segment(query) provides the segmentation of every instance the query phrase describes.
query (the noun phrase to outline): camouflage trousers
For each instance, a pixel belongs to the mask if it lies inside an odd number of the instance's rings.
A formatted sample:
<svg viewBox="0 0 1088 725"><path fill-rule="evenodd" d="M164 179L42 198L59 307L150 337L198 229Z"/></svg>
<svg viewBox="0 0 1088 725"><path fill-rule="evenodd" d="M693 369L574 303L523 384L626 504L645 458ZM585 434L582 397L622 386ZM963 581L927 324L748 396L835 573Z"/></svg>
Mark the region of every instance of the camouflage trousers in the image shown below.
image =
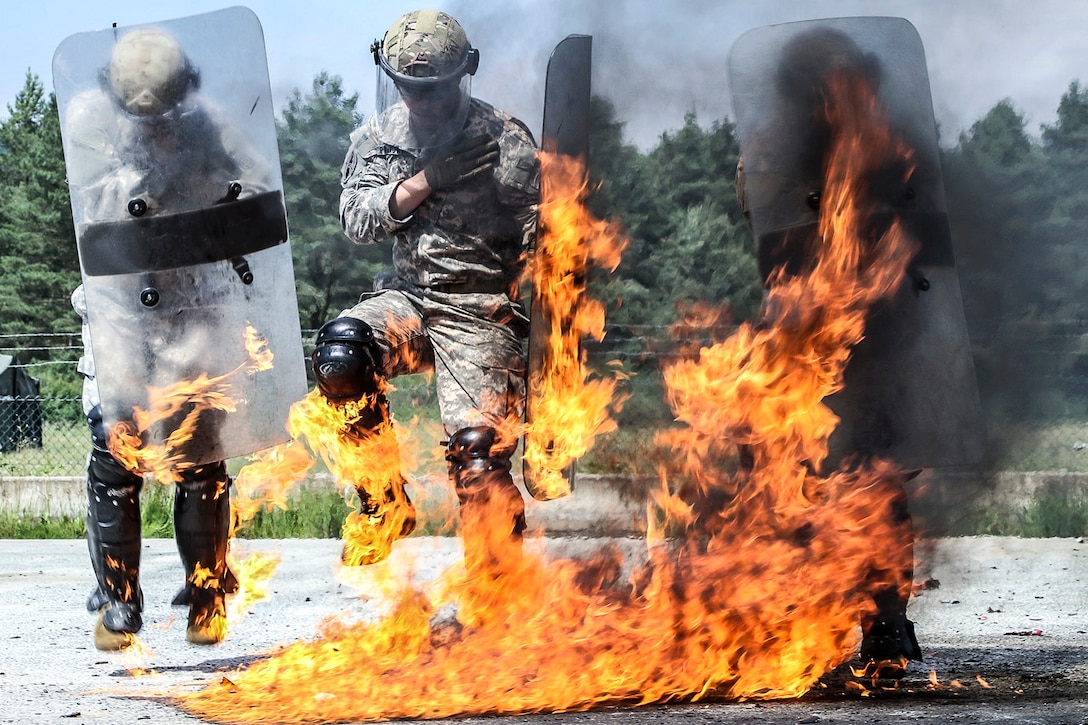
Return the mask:
<svg viewBox="0 0 1088 725"><path fill-rule="evenodd" d="M363 295L359 303L341 314L359 319L370 325L381 348L383 373L390 378L413 373L434 372L443 425L448 436L463 428L478 426L498 427L511 418L520 421L524 413L526 361L523 345L528 327L528 319L521 304L503 293L447 293L426 289L415 291L386 289Z"/></svg>

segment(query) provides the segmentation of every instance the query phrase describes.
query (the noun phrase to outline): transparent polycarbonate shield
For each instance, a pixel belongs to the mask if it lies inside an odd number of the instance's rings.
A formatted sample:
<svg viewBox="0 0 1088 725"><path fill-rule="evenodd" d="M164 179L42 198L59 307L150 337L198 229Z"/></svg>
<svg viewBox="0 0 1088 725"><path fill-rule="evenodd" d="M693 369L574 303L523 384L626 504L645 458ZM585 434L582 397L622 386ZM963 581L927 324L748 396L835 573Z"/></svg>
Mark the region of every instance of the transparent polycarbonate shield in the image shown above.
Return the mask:
<svg viewBox="0 0 1088 725"><path fill-rule="evenodd" d="M831 440L831 464L852 453L890 458L906 468L967 464L982 458L985 435L947 217L936 130L923 46L912 24L900 18L854 17L799 22L753 29L738 39L729 54L729 73L743 168L743 187L761 271L766 279L779 269L792 274L804 269L820 216L825 156L835 131L824 112L832 76L868 85L875 94L874 113L884 113L891 131L909 148L915 165L906 184L874 176L870 189L877 201L870 224L881 227L894 218L903 224L921 247L909 265L904 284L891 303L869 314L864 339L855 349L844 378L845 388L827 401L842 420Z"/></svg>
<svg viewBox="0 0 1088 725"><path fill-rule="evenodd" d="M546 77L542 145L545 151L565 155L585 161L588 155L590 116L592 54L592 37L585 35L569 35L555 47L549 60ZM526 449L538 444L545 450L551 449L550 441L532 439L541 437L539 433L533 433L532 424L542 400L542 374L550 367L548 358L552 353L549 341L553 328L568 329L572 321L557 319L539 294L533 293L530 305L530 328L528 344L526 418L530 431L525 440ZM527 489L534 498L545 500L569 494L574 482L574 464L549 472L535 470L526 456L523 460L523 477ZM585 269L576 272L577 284L584 285ZM544 480L552 480L553 484L543 484ZM538 249L537 256L547 253Z"/></svg>
<svg viewBox="0 0 1088 725"><path fill-rule="evenodd" d="M262 29L255 15L244 7L151 24L76 34L64 40L56 52L53 67L97 384L107 427L136 422L145 446L169 446L180 466L244 455L287 440L286 421L290 405L307 391L292 264ZM184 443L186 417L197 424L192 438ZM140 414L161 408L164 414L145 419Z"/></svg>

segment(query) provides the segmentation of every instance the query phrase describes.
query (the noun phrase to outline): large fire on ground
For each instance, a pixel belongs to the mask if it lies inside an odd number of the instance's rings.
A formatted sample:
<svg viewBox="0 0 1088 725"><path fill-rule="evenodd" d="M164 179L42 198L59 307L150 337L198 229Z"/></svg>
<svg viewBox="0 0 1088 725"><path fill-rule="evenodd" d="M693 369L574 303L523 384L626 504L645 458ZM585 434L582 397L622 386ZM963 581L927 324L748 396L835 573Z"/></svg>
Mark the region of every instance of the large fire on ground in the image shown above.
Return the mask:
<svg viewBox="0 0 1088 725"><path fill-rule="evenodd" d="M832 79L828 120L838 132L827 159L819 236L813 267L803 275L777 278L771 286L763 323L741 325L733 336L664 371L679 427L663 435L684 462L684 483L662 476L648 541L647 563L628 574L616 551L603 551L590 562L506 555L488 572L451 570L425 591L401 582L390 615L373 624L329 619L313 641L297 642L199 692L177 694L176 704L199 717L226 722L342 722L587 709L602 704L637 704L706 698L763 699L801 696L826 672L848 660L857 647L859 620L875 608L870 592L881 586L910 587L901 572L912 542L889 512L903 475L892 463L845 461L828 475L820 474L836 419L822 400L839 389L851 347L863 339L865 311L897 290L915 245L895 224L872 237L866 180L872 170L894 164L909 172L910 152L891 134L869 87L846 77ZM752 463L729 474L717 462L738 444ZM434 615L451 601L459 606L456 626Z"/></svg>

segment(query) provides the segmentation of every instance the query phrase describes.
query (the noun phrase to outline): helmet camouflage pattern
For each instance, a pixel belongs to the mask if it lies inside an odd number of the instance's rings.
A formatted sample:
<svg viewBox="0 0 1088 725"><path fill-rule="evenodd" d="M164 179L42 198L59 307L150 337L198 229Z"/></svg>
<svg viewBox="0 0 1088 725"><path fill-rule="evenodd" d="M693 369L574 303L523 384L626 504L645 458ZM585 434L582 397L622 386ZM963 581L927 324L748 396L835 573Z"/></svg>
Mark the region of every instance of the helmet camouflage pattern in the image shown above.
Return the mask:
<svg viewBox="0 0 1088 725"><path fill-rule="evenodd" d="M456 81L464 75L473 75L478 65L479 54L471 45L464 30L455 18L443 12L435 10L418 10L406 14L396 21L387 32L382 41L375 41L372 48L376 62L397 84L426 85Z"/></svg>
<svg viewBox="0 0 1088 725"><path fill-rule="evenodd" d="M155 116L164 114L180 103L197 84L197 75L175 37L162 29L144 28L128 33L120 38L113 50L106 70L108 87L121 107L136 116Z"/></svg>

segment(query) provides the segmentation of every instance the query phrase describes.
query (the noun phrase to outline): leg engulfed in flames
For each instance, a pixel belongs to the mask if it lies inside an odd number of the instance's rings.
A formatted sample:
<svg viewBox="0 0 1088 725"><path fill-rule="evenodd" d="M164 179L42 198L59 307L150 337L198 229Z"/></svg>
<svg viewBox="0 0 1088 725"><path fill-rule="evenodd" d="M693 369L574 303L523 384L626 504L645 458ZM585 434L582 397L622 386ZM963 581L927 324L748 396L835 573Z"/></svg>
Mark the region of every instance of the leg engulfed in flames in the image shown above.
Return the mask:
<svg viewBox="0 0 1088 725"><path fill-rule="evenodd" d="M201 375L160 388L149 388L147 409L135 408L131 421L116 424L109 432L108 451L99 413L95 410L90 418L94 450L88 472L91 500L88 523L88 541L100 582L88 605L103 612L96 633L96 646L103 650L130 647L139 628L142 603L138 582L140 532L138 495L145 473L153 474L159 482L176 484L174 518L176 538L187 581L172 603L190 607L186 637L195 644L214 644L226 637L226 596L239 591L239 581L227 560L232 527L229 491L231 483L224 463L194 464L187 455L186 445L209 420L236 409L235 378L271 369L272 353L253 327L247 326L243 332L248 358L236 368L220 376ZM100 515L117 496L94 492L95 486L132 489L125 497L125 519L135 522L121 527ZM101 555L109 551L119 532L127 532L126 545L136 548L115 560ZM119 577L131 579L129 594L116 594L111 583ZM159 435L145 436L148 431L169 431L157 445L146 439L159 440ZM258 571L255 566L245 566L246 573ZM272 573L266 569L262 575L267 579ZM251 604L254 597L243 598Z"/></svg>
<svg viewBox="0 0 1088 725"><path fill-rule="evenodd" d="M509 568L508 564L520 561L522 535L526 525L522 495L513 482L510 459L517 441L502 446L497 429L486 427L475 427L458 430L448 441L446 456L450 477L460 504L460 513L465 553L465 568L470 575L501 574Z"/></svg>
<svg viewBox="0 0 1088 725"><path fill-rule="evenodd" d="M395 541L409 535L416 526L416 513L405 489L399 445L383 393L380 400L367 396L347 404L332 404L316 389L292 407L289 424L292 435L306 440L312 450L324 461L336 478L353 489L346 494L358 497L358 508L348 515L343 528L343 562L350 566L367 565L383 560L388 556Z"/></svg>
<svg viewBox="0 0 1088 725"><path fill-rule="evenodd" d="M415 509L407 495L401 469L399 446L393 429L387 394L388 385L382 365L382 351L369 324L360 319L345 315L326 323L317 334L312 360L319 387L292 409L289 427L294 437L305 436L316 453L326 462L338 481L353 487L359 506L348 518L343 529L343 561L350 566L373 564L387 557L395 540L409 535L415 529Z"/></svg>

